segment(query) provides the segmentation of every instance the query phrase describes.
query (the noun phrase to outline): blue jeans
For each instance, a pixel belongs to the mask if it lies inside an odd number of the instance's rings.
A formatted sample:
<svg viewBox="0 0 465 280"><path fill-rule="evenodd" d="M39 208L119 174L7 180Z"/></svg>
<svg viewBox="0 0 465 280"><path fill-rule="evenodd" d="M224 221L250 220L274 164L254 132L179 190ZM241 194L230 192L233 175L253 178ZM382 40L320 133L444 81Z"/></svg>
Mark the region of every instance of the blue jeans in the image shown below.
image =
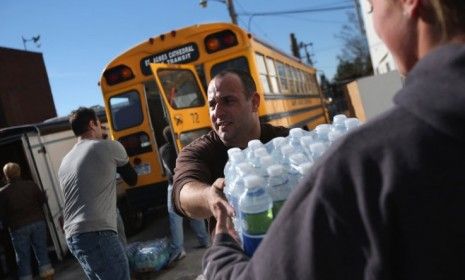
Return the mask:
<svg viewBox="0 0 465 280"><path fill-rule="evenodd" d="M67 241L68 246L71 252L79 262L81 266L86 274L88 279L108 280L126 280L130 279L129 265L125 250L117 233L109 230L107 231L101 231L82 233L72 235Z"/></svg>
<svg viewBox="0 0 465 280"><path fill-rule="evenodd" d="M171 239L170 246L172 250L172 254L174 255L181 252L184 248L183 247L183 218L175 213L173 207L171 198L172 192L172 186L171 183L168 187L167 207L168 209L170 227ZM204 220L190 219L190 225L195 233L198 240L200 244L200 246L207 247L209 243L209 236L207 232L206 227Z"/></svg>
<svg viewBox="0 0 465 280"><path fill-rule="evenodd" d="M31 245L38 263L40 274L53 273L53 271L48 254L47 245L47 236L46 225L44 221L40 221L26 225L11 231L10 232L12 243L15 251L17 264L18 264L18 271L19 279L33 279L31 264Z"/></svg>

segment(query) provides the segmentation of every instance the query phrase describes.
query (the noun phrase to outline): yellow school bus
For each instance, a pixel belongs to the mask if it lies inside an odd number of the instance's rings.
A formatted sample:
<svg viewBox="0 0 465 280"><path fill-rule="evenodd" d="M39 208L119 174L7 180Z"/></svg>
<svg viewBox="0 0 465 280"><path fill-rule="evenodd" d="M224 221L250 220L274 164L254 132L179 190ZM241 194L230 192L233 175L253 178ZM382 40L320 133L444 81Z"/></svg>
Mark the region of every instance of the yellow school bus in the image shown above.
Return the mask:
<svg viewBox="0 0 465 280"><path fill-rule="evenodd" d="M226 23L212 23L195 25L155 36L131 48L110 62L104 70L100 83L104 99L106 112L112 136L124 145L139 175L138 185L127 190L128 198L133 204L142 207L147 207L149 203L164 197L166 180L158 150L165 141L162 135L164 127L170 125L178 150L192 141L210 130L210 125L206 92L207 83L214 75L227 68L241 69L250 73L256 82L261 101L259 111L260 121L288 127L301 127L310 129L321 123L327 123L328 118L323 105L323 99L317 82L315 69L259 40L246 31L235 25Z"/></svg>

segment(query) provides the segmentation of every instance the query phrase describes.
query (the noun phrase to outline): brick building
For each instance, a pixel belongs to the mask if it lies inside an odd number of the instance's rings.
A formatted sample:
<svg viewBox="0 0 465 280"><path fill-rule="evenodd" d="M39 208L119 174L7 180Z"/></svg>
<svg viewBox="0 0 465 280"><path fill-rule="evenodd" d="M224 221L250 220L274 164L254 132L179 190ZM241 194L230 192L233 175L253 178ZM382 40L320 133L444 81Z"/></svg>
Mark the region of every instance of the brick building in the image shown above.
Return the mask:
<svg viewBox="0 0 465 280"><path fill-rule="evenodd" d="M32 52L0 47L0 128L11 126L27 124L39 122L49 118L56 117L56 111L47 74L43 58L42 53Z"/></svg>

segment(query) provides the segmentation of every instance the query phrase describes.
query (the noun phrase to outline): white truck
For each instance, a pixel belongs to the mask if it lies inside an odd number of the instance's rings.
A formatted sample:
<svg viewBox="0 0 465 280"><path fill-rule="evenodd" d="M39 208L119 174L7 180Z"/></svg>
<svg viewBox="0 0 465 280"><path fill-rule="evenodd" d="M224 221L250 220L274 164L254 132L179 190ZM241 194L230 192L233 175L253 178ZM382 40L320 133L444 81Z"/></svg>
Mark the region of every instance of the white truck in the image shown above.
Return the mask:
<svg viewBox="0 0 465 280"><path fill-rule="evenodd" d="M47 203L44 208L49 234L49 249L51 247L60 261L67 252L67 248L63 228L63 215L64 198L57 179L57 172L63 158L76 142L77 140L70 128L68 121L64 118L59 118L53 121L30 125L18 126L0 129L0 164L1 168L7 162L16 162L21 166L23 178L32 180L47 194ZM3 173L0 177L4 180Z"/></svg>

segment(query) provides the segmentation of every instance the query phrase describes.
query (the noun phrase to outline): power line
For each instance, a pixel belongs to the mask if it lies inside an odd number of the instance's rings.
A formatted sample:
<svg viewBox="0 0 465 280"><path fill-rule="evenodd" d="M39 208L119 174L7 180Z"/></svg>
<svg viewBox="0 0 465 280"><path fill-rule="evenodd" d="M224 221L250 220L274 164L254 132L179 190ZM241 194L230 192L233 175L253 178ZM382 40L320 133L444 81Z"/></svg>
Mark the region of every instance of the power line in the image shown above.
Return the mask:
<svg viewBox="0 0 465 280"><path fill-rule="evenodd" d="M326 12L340 10L348 9L352 9L355 7L352 5L346 5L344 6L329 7L323 8L299 9L299 10L278 11L268 12L259 12L245 13L241 13L238 15L249 16L270 16L277 15L296 14L303 13L322 12Z"/></svg>
<svg viewBox="0 0 465 280"><path fill-rule="evenodd" d="M349 9L353 9L355 7L352 5L346 5L342 6L331 7L315 8L304 9L294 10L282 11L266 12L244 13L239 14L242 15L249 16L249 19L247 29L250 33L250 27L253 17L258 16L278 16L292 14L308 13L325 12L326 12Z"/></svg>

